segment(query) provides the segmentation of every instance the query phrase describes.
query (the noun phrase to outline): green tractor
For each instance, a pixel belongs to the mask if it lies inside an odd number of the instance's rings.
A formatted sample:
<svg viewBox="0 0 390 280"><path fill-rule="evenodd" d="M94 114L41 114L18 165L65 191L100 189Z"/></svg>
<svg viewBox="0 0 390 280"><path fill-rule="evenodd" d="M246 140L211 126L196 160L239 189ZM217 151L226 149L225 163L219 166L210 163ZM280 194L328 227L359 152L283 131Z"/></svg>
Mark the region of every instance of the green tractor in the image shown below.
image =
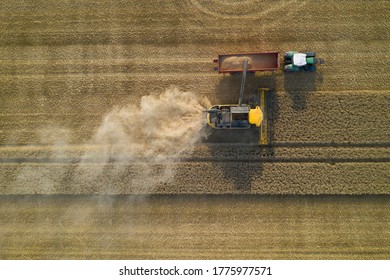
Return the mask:
<svg viewBox="0 0 390 280"><path fill-rule="evenodd" d="M316 70L316 65L319 64L324 64L323 60L316 58L316 54L315 52L311 52L301 53L293 51L289 51L284 54L284 71L287 72L294 72L305 71L312 72Z"/></svg>

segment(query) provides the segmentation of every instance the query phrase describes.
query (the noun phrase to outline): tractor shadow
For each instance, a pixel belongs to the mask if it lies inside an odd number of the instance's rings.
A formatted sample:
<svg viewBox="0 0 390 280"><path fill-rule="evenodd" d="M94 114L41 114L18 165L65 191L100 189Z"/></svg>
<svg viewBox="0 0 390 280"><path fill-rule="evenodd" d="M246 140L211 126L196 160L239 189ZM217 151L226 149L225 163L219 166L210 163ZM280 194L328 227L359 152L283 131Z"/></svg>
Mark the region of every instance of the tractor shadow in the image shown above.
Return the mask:
<svg viewBox="0 0 390 280"><path fill-rule="evenodd" d="M229 130L215 129L204 126L205 134L209 136L202 142L208 146L210 156L213 160L212 163L217 170L221 170L224 180L232 182L237 193L250 193L252 189L252 180L261 178L267 158L275 156L272 145L273 133L273 123L277 114L276 77L276 73L261 73L261 75L249 74L247 77L244 96L243 103L253 105L259 104L259 99L258 88L262 87L271 89L268 95L268 115L269 135L270 145L265 146L259 144L260 137L259 128ZM225 75L216 86L215 90L216 104L238 104L241 80L241 74Z"/></svg>
<svg viewBox="0 0 390 280"><path fill-rule="evenodd" d="M290 97L292 101L292 106L294 110L299 111L305 110L307 107L307 102L310 92L316 91L317 83L322 83L323 77L321 72L316 71L314 72L308 72L286 73L284 75L284 88L287 93Z"/></svg>

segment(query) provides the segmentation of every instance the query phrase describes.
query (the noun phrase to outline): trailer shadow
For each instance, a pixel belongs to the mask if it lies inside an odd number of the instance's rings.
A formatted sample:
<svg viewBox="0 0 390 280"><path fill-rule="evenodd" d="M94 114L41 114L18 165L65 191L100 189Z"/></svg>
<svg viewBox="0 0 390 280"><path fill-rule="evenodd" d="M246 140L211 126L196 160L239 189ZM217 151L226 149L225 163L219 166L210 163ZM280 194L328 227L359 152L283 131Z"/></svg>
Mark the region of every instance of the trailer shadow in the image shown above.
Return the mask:
<svg viewBox="0 0 390 280"><path fill-rule="evenodd" d="M284 78L284 88L285 90L292 100L292 106L294 110L299 111L305 110L307 107L307 100L310 93L316 90L317 83L322 83L323 77L321 73L317 71L315 72L305 72L289 73L285 73Z"/></svg>
<svg viewBox="0 0 390 280"><path fill-rule="evenodd" d="M269 88L268 101L268 114L269 136L270 145L265 146L259 144L260 138L260 132L259 128L229 130L225 129L215 129L205 126L207 138L203 140L203 143L208 146L210 156L213 160L212 163L216 169L221 171L225 181L232 182L237 193L250 193L252 189L252 181L261 179L267 158L274 158L274 153L272 143L273 137L273 124L278 113L276 90L276 73L263 73L259 74L248 74L244 97L244 103L252 105L259 102L258 88ZM218 104L237 104L239 97L241 78L240 74L236 75L225 75L216 86L215 93Z"/></svg>

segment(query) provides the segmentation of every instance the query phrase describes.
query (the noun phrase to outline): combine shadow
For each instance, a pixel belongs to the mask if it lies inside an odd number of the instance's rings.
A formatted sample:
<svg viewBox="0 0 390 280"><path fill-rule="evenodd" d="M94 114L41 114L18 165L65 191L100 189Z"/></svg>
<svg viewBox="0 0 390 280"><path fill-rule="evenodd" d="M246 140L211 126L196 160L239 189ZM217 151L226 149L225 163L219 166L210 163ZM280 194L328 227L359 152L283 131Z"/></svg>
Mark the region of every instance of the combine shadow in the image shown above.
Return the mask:
<svg viewBox="0 0 390 280"><path fill-rule="evenodd" d="M263 171L264 158L274 157L274 154L272 145L264 146L259 144L259 129L255 128L236 130L223 130L213 129L208 126L204 127L205 133L209 136L202 142L208 146L210 153L210 157L214 159L213 164L216 168L222 171L224 179L234 184L235 190L239 193L250 193L253 178L261 178ZM273 138L273 134L272 125L278 112L277 106L276 87L276 73L263 73L261 74L249 74L247 78L243 103L251 105L259 104L258 92L257 89L261 87L265 87L270 89L268 101L268 119L270 130L270 142ZM238 104L241 80L241 74L236 74L232 75L225 75L216 86L215 92L217 104ZM263 161L256 162L257 158Z"/></svg>
<svg viewBox="0 0 390 280"><path fill-rule="evenodd" d="M284 78L284 86L285 90L292 100L293 104L292 105L294 110L299 111L305 110L307 107L307 103L308 95L312 92L316 90L316 86L317 82L322 83L323 77L321 73L317 71L313 72L305 72L289 73L285 73Z"/></svg>

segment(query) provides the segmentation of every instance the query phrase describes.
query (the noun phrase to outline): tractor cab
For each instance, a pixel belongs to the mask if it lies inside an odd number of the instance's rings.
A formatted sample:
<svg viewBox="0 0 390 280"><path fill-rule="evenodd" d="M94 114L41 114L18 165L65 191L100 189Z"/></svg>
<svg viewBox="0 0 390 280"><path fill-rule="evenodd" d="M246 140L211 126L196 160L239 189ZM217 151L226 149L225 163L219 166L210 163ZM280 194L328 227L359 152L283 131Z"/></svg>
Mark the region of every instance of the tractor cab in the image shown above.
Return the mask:
<svg viewBox="0 0 390 280"><path fill-rule="evenodd" d="M307 55L303 53L295 53L292 58L292 64L296 66L302 66L307 65Z"/></svg>
<svg viewBox="0 0 390 280"><path fill-rule="evenodd" d="M314 71L316 70L316 64L318 63L318 59L316 58L316 54L317 53L313 52L302 53L291 51L284 53L284 70L285 72Z"/></svg>

